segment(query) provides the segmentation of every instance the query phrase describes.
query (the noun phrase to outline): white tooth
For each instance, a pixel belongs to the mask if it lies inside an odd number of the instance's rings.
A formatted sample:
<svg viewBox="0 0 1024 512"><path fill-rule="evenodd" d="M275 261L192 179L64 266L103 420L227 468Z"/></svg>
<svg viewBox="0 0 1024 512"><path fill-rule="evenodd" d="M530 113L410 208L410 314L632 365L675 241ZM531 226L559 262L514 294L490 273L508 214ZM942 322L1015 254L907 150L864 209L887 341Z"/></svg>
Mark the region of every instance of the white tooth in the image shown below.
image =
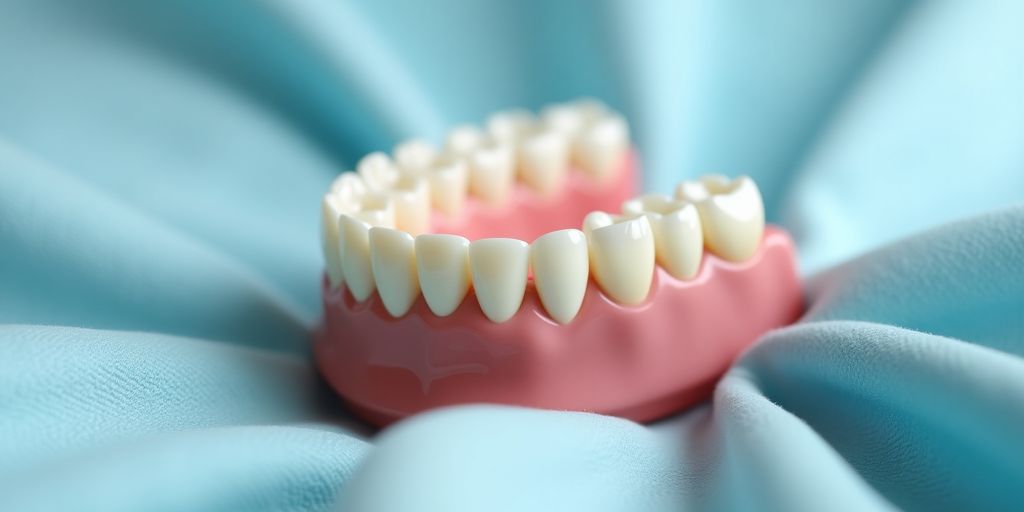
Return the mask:
<svg viewBox="0 0 1024 512"><path fill-rule="evenodd" d="M490 116L487 121L487 131L496 141L507 144L515 144L535 125L536 121L532 113L519 109L498 112Z"/></svg>
<svg viewBox="0 0 1024 512"><path fill-rule="evenodd" d="M405 230L414 236L428 231L430 226L430 211L431 195L429 183L426 178L412 175L402 175L394 183L390 194L394 201L395 215L395 223L398 229Z"/></svg>
<svg viewBox="0 0 1024 512"><path fill-rule="evenodd" d="M599 119L585 129L579 139L579 158L582 169L591 176L599 180L606 179L613 176L629 146L629 138L628 127L624 119L618 116L607 116Z"/></svg>
<svg viewBox="0 0 1024 512"><path fill-rule="evenodd" d="M683 181L677 187L675 193L676 198L695 203L705 200L711 195L709 188L720 189L727 187L730 181L727 177L719 174L704 175L697 181Z"/></svg>
<svg viewBox="0 0 1024 512"><path fill-rule="evenodd" d="M490 144L479 148L473 152L469 160L470 180L470 190L472 194L487 203L495 206L504 204L510 193L514 183L516 162L514 152L511 146L503 144Z"/></svg>
<svg viewBox="0 0 1024 512"><path fill-rule="evenodd" d="M755 254L760 244L764 229L764 208L762 198L757 186L750 177L742 176L728 183L715 179L702 181L709 195L696 203L702 223L704 242L709 250L723 259L737 262L746 260Z"/></svg>
<svg viewBox="0 0 1024 512"><path fill-rule="evenodd" d="M339 217L345 212L345 208L342 204L341 200L332 194L328 193L324 196L321 206L321 240L329 283L332 289L337 287L342 281L343 277L341 263L341 252L339 224Z"/></svg>
<svg viewBox="0 0 1024 512"><path fill-rule="evenodd" d="M537 238L530 247L530 263L533 270L534 282L541 301L550 316L559 323L566 324L572 321L578 313L584 299L589 276L589 265L587 241L583 232L575 229L566 229L545 234Z"/></svg>
<svg viewBox="0 0 1024 512"><path fill-rule="evenodd" d="M586 215L583 222L583 232L589 237L593 230L612 225L618 220L617 216L613 216L603 211L593 211Z"/></svg>
<svg viewBox="0 0 1024 512"><path fill-rule="evenodd" d="M372 195L363 199L363 211L341 215L339 224L342 241L341 247L342 269L345 283L357 301L364 301L372 294L375 288L369 247L368 232L374 226L393 227L394 219L393 205L386 196Z"/></svg>
<svg viewBox="0 0 1024 512"><path fill-rule="evenodd" d="M431 202L434 208L451 217L455 217L461 214L467 193L469 177L467 164L462 158L442 158L434 163L427 175L429 180L431 196Z"/></svg>
<svg viewBox="0 0 1024 512"><path fill-rule="evenodd" d="M582 98L572 102L570 105L579 113L585 123L590 123L598 119L609 115L610 111L606 105L600 101L594 98Z"/></svg>
<svg viewBox="0 0 1024 512"><path fill-rule="evenodd" d="M472 125L461 125L452 129L449 133L446 140L446 151L451 154L459 157L468 158L479 147L483 144L485 135L480 129Z"/></svg>
<svg viewBox="0 0 1024 512"><path fill-rule="evenodd" d="M372 271L378 293L387 311L394 317L399 317L405 314L416 300L420 292L413 236L403 231L382 227L372 227L368 234Z"/></svg>
<svg viewBox="0 0 1024 512"><path fill-rule="evenodd" d="M610 297L621 304L630 305L640 305L647 297L653 277L655 258L655 245L651 226L647 217L643 216L596 229L589 234L590 262L595 280Z"/></svg>
<svg viewBox="0 0 1024 512"><path fill-rule="evenodd" d="M438 316L448 316L456 310L467 294L470 284L470 270L468 252L469 240L461 236L445 234L424 234L415 238L415 249L420 286L426 302L433 313Z"/></svg>
<svg viewBox="0 0 1024 512"><path fill-rule="evenodd" d="M363 157L359 162L357 166L357 171L367 186L370 191L384 191L389 189L398 179L400 174L397 168L391 160L386 154L379 152L374 152Z"/></svg>
<svg viewBox="0 0 1024 512"><path fill-rule="evenodd" d="M551 195L560 190L568 173L569 155L569 147L567 138L560 133L552 130L543 130L528 134L520 143L520 175L523 181L542 195Z"/></svg>
<svg viewBox="0 0 1024 512"><path fill-rule="evenodd" d="M394 158L398 168L402 171L411 174L419 174L425 172L434 161L437 156L437 151L431 144L419 139L411 139L398 144L393 151Z"/></svg>
<svg viewBox="0 0 1024 512"><path fill-rule="evenodd" d="M584 114L575 104L556 104L544 108L540 114L545 125L553 130L557 131L570 138L575 137L582 129L586 121Z"/></svg>
<svg viewBox="0 0 1024 512"><path fill-rule="evenodd" d="M657 261L665 270L678 279L690 279L696 275L703 255L703 238L701 222L697 209L692 203L674 200L663 194L650 194L624 202L622 208L625 215L631 217L646 216L651 225L654 235Z"/></svg>
<svg viewBox="0 0 1024 512"><path fill-rule="evenodd" d="M520 308L527 283L529 260L529 245L524 241L508 238L492 238L473 241L469 246L469 256L473 286L478 302L485 315L493 322L500 323L509 320Z"/></svg>
<svg viewBox="0 0 1024 512"><path fill-rule="evenodd" d="M367 186L359 174L351 171L347 171L340 174L332 183L330 187L330 193L340 199L343 205L353 205L358 204L359 199L367 193Z"/></svg>

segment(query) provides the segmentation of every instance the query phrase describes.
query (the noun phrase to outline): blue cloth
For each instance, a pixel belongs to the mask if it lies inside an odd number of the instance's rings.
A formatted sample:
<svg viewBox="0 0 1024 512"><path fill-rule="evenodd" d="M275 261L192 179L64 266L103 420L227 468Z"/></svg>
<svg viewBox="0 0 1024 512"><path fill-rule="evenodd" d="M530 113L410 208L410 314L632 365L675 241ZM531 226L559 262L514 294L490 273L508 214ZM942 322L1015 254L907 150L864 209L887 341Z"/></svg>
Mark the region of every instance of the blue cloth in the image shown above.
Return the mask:
<svg viewBox="0 0 1024 512"><path fill-rule="evenodd" d="M0 510L721 510L1020 509L1024 501L1024 87L1024 4L1016 2L767 1L619 2L378 2L282 1L156 2L4 0L0 13ZM681 178L711 171L752 174L762 186L770 218L791 230L798 239L811 309L797 325L767 334L720 381L713 400L677 417L646 426L600 415L472 405L423 414L378 434L352 418L317 377L309 358L309 331L317 324L321 263L317 237L319 198L332 178L366 152L389 148L400 138L419 134L438 142L446 127L510 105L531 107L584 95L599 97L628 115L643 156L647 189L664 191Z"/></svg>

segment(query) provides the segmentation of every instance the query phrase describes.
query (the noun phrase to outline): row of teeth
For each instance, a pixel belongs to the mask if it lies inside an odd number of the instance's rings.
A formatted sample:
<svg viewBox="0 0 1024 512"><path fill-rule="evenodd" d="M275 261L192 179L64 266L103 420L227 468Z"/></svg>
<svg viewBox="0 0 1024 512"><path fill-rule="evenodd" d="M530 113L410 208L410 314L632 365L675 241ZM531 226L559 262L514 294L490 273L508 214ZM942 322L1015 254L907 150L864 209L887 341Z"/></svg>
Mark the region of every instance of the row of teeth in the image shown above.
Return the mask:
<svg viewBox="0 0 1024 512"><path fill-rule="evenodd" d="M751 178L741 177L731 181L717 174L679 184L674 197L652 194L624 202L620 215L595 211L585 217L582 229L565 229L544 234L530 244L518 239L494 238L472 241L452 234L411 234L395 227L394 209L390 203L353 211L339 211L325 199L325 246L330 284L334 288L344 280L356 300L364 301L377 291L388 313L397 318L405 314L421 293L432 313L444 317L456 311L472 286L482 311L492 321L501 323L513 317L522 303L530 272L542 304L551 318L560 323L570 323L579 312L591 274L604 293L622 305L638 305L645 300L650 289L656 263L677 279L690 280L698 273L705 248L725 260L737 262L747 260L757 251L764 229L763 204L759 190Z"/></svg>
<svg viewBox="0 0 1024 512"><path fill-rule="evenodd" d="M581 100L576 102L552 105L543 109L539 117L521 109L495 113L486 121L486 130L470 125L457 126L447 135L443 151L420 139L408 140L396 146L390 156L380 152L371 153L360 160L355 173L344 173L334 184L329 194L340 209L358 211L382 210L387 203L393 203L396 227L415 235L429 231L430 209L451 217L459 217L468 196L493 206L503 206L508 199L517 179L542 196L550 196L561 190L570 170L575 167L596 182L606 181L613 175L630 145L628 127L624 119L594 100Z"/></svg>

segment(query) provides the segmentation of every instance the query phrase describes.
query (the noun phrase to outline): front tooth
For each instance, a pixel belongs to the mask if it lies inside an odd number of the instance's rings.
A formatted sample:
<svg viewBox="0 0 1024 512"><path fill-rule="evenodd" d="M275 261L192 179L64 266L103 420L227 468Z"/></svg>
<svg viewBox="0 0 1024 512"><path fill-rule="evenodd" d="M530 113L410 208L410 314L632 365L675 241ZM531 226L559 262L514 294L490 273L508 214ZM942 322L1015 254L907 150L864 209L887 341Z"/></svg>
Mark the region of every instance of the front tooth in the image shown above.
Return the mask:
<svg viewBox="0 0 1024 512"><path fill-rule="evenodd" d="M624 155L628 149L629 141L628 127L624 119L618 116L607 116L599 119L584 130L579 139L579 155L581 168L591 176L599 180L603 180L612 176L620 164Z"/></svg>
<svg viewBox="0 0 1024 512"><path fill-rule="evenodd" d="M665 270L678 279L689 279L695 276L699 268L703 253L703 237L701 223L697 208L691 203L674 200L663 194L651 194L626 201L622 207L624 214L631 217L642 215L647 217L651 224L654 235L657 261Z"/></svg>
<svg viewBox="0 0 1024 512"><path fill-rule="evenodd" d="M615 224L594 229L589 235L590 263L595 280L610 297L623 305L638 305L646 299L652 283L655 260L655 243L650 223L645 215L637 218L622 221Z"/></svg>
<svg viewBox="0 0 1024 512"><path fill-rule="evenodd" d="M469 240L461 236L445 234L424 234L415 238L415 249L420 286L427 305L435 315L443 317L451 314L458 308L468 291L470 284L470 271L468 251Z"/></svg>
<svg viewBox="0 0 1024 512"><path fill-rule="evenodd" d="M456 217L462 212L468 187L468 166L462 158L444 158L434 163L427 175L429 179L432 206L450 217Z"/></svg>
<svg viewBox="0 0 1024 512"><path fill-rule="evenodd" d="M449 133L446 140L446 151L453 155L464 158L469 158L472 153L484 143L484 133L477 127L470 125L461 125L452 129Z"/></svg>
<svg viewBox="0 0 1024 512"><path fill-rule="evenodd" d="M569 148L568 141L564 135L553 130L542 130L526 136L520 144L520 174L523 181L542 195L551 195L561 189L567 175L569 159Z"/></svg>
<svg viewBox="0 0 1024 512"><path fill-rule="evenodd" d="M431 144L419 139L410 139L399 144L394 148L393 153L395 162L400 170L410 174L419 174L425 172L431 165L437 157L437 151Z"/></svg>
<svg viewBox="0 0 1024 512"><path fill-rule="evenodd" d="M521 305L527 282L529 261L529 245L521 240L506 238L493 238L474 241L469 246L469 256L473 286L478 302L485 315L493 322L500 323L508 320L518 311Z"/></svg>
<svg viewBox="0 0 1024 512"><path fill-rule="evenodd" d="M387 311L394 317L399 317L405 314L415 301L420 292L413 236L403 231L382 227L374 227L369 230L369 243L372 271L378 293Z"/></svg>
<svg viewBox="0 0 1024 512"><path fill-rule="evenodd" d="M388 190L398 179L400 174L397 168L391 160L386 154L379 152L374 152L363 157L359 162L357 166L357 172L363 180L369 190L378 192Z"/></svg>
<svg viewBox="0 0 1024 512"><path fill-rule="evenodd" d="M536 121L532 113L519 109L498 112L489 117L487 121L487 130L491 137L499 142L507 144L515 144L535 125Z"/></svg>
<svg viewBox="0 0 1024 512"><path fill-rule="evenodd" d="M757 186L750 177L742 176L730 182L718 177L711 177L701 180L707 192L706 197L696 201L702 224L704 243L710 251L726 260L738 262L746 260L755 254L759 246L764 230L764 210L762 198ZM686 187L680 186L679 194L686 197L700 196L693 191L700 188L692 184Z"/></svg>
<svg viewBox="0 0 1024 512"><path fill-rule="evenodd" d="M339 218L346 210L339 198L329 192L323 197L321 208L321 240L330 288L334 289L342 282L343 276L342 272Z"/></svg>
<svg viewBox="0 0 1024 512"><path fill-rule="evenodd" d="M469 180L471 193L486 203L496 206L503 205L510 193L514 183L516 163L514 151L510 145L497 143L480 147L471 154L469 161L470 176Z"/></svg>
<svg viewBox="0 0 1024 512"><path fill-rule="evenodd" d="M537 238L530 247L530 263L532 267L535 285L542 304L553 319L563 325L572 321L578 313L584 299L589 276L589 265L587 239L582 231L574 229L568 229L548 233Z"/></svg>
<svg viewBox="0 0 1024 512"><path fill-rule="evenodd" d="M431 196L430 187L427 179L419 176L403 175L396 180L390 193L394 200L395 205L395 223L398 229L404 230L415 236L429 230L430 222L430 212Z"/></svg>
<svg viewBox="0 0 1024 512"><path fill-rule="evenodd" d="M341 215L339 223L342 241L341 246L341 261L344 280L355 299L360 302L366 300L373 293L375 286L372 269L368 235L372 226L394 227L394 209L388 198L374 195L364 199L362 211Z"/></svg>

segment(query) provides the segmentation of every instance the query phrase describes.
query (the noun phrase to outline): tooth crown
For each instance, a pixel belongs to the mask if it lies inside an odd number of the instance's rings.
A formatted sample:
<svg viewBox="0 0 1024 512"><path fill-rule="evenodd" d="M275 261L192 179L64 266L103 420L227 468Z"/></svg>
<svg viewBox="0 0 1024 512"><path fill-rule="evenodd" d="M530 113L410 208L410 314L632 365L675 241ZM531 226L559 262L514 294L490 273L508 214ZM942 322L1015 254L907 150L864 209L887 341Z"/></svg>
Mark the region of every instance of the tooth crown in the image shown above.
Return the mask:
<svg viewBox="0 0 1024 512"><path fill-rule="evenodd" d="M392 156L374 152L359 160L356 173L343 173L332 183L321 204L321 236L329 286L335 289L343 283L357 301L366 301L376 291L388 313L396 318L406 314L421 294L433 314L446 317L459 308L471 288L484 316L498 324L515 316L532 281L540 302L557 324L571 324L582 307L590 277L611 300L627 306L641 305L650 294L655 264L680 281L695 278L701 267L705 250L730 262L744 262L757 252L765 228L763 203L755 182L746 176L731 180L718 174L680 183L673 197L657 194L644 195L622 203L621 213L592 212L583 219L581 229L553 230L530 243L505 237L471 241L461 236L430 233L433 211L451 219L463 216L470 201L497 208L509 202L517 178L542 199L561 190L572 165L594 183L603 183L621 166L629 147L629 129L624 119L593 100L584 100L545 108L539 117L520 109L491 115L484 129L465 124L450 131L442 150L417 138L395 146Z"/></svg>

